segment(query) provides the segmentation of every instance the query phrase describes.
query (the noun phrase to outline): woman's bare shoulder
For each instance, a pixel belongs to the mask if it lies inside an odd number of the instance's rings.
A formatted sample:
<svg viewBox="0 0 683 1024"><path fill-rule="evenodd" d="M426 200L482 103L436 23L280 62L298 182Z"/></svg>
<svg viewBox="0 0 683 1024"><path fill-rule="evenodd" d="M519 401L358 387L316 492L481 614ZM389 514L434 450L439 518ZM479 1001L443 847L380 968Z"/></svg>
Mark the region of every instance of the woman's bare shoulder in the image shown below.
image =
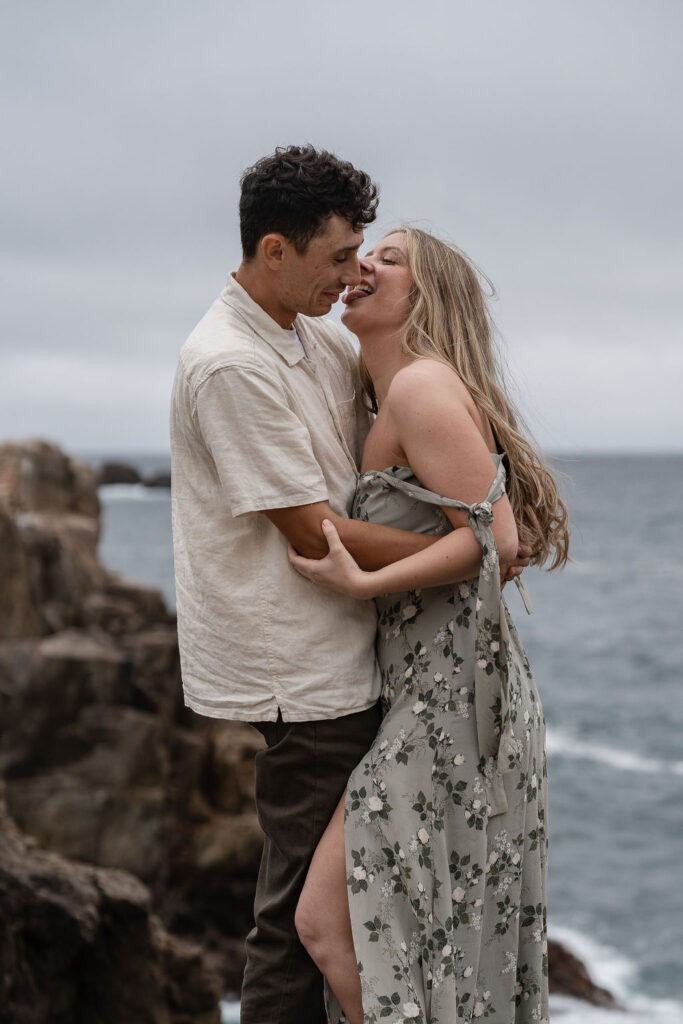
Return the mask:
<svg viewBox="0 0 683 1024"><path fill-rule="evenodd" d="M470 412L473 406L473 401L467 388L454 368L437 360L428 358L419 358L399 370L392 380L385 399L391 409L407 409L417 403L422 404L428 399L439 402L443 400L461 405Z"/></svg>

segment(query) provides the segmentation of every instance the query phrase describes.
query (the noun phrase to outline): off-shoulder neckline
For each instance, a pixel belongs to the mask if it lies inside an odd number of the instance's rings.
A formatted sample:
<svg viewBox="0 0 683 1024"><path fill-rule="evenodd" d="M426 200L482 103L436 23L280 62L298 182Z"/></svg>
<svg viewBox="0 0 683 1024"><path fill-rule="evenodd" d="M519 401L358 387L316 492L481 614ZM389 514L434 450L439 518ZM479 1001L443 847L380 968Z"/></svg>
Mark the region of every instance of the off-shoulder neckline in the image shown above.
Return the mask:
<svg viewBox="0 0 683 1024"><path fill-rule="evenodd" d="M414 476L416 475L411 467L393 464L382 470L378 470L374 469L365 471L359 474L358 478L360 479L367 476L374 475L382 475L397 470L405 470L409 472ZM489 452L489 453L493 459L499 462L503 459L505 453L493 452Z"/></svg>

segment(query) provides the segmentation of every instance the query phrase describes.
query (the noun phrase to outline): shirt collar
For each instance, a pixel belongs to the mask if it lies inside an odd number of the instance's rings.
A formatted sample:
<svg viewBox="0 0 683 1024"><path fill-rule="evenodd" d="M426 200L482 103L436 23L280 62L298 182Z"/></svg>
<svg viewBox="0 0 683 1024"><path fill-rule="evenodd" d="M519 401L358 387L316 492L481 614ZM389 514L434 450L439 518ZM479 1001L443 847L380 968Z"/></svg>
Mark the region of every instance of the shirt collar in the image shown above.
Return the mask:
<svg viewBox="0 0 683 1024"><path fill-rule="evenodd" d="M238 313L261 338L267 343L291 366L305 358L301 348L294 339L269 316L262 307L255 302L246 291L235 279L234 275L230 273L220 299ZM299 321L294 321L297 326Z"/></svg>

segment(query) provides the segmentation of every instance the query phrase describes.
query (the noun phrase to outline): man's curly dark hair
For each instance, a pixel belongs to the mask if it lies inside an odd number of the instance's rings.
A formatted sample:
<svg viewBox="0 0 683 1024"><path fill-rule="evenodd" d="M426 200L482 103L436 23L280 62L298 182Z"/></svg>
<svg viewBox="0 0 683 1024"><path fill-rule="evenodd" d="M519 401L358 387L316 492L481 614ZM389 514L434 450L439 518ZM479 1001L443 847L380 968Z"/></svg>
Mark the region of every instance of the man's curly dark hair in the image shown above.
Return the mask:
<svg viewBox="0 0 683 1024"><path fill-rule="evenodd" d="M254 257L259 240L271 232L282 234L300 253L304 252L311 240L324 229L325 222L330 215L336 214L348 220L356 231L375 220L379 190L367 174L325 150L317 151L312 145L277 147L273 154L260 160L244 172L241 179L241 195L239 207L241 239L244 259Z"/></svg>

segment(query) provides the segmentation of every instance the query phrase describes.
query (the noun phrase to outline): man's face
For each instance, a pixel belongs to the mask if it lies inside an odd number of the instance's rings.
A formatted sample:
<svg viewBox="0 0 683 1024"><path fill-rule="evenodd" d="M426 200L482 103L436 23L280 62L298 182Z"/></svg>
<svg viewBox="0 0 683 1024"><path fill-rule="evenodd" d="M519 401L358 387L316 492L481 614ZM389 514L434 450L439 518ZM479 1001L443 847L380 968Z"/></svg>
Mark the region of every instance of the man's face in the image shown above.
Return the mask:
<svg viewBox="0 0 683 1024"><path fill-rule="evenodd" d="M355 231L348 221L337 215L331 215L326 222L323 231L313 238L303 254L297 252L293 245L288 244L280 276L280 290L279 299L283 306L293 314L300 313L314 317L327 314L347 286L357 283L360 279L358 250L363 241L363 231Z"/></svg>

